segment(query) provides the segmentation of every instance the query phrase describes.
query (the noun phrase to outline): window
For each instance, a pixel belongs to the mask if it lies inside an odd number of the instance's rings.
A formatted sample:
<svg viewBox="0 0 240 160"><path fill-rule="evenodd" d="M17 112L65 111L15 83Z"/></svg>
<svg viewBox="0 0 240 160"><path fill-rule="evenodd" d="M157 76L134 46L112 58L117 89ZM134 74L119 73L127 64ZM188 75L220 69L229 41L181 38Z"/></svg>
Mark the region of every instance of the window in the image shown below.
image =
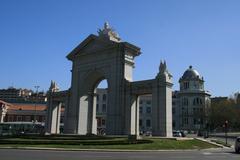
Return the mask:
<svg viewBox="0 0 240 160"><path fill-rule="evenodd" d="M172 108L172 114L175 114L175 108Z"/></svg>
<svg viewBox="0 0 240 160"><path fill-rule="evenodd" d="M98 117L97 120L97 126L100 127L101 127L101 118Z"/></svg>
<svg viewBox="0 0 240 160"><path fill-rule="evenodd" d="M107 97L106 98L106 94L103 94L103 101L106 101Z"/></svg>
<svg viewBox="0 0 240 160"><path fill-rule="evenodd" d="M182 108L182 115L188 116L188 108Z"/></svg>
<svg viewBox="0 0 240 160"><path fill-rule="evenodd" d="M25 119L26 122L31 122L31 116L26 116Z"/></svg>
<svg viewBox="0 0 240 160"><path fill-rule="evenodd" d="M151 105L151 101L149 99L147 102L148 105Z"/></svg>
<svg viewBox="0 0 240 160"><path fill-rule="evenodd" d="M143 104L143 102L144 101L140 100L140 104Z"/></svg>
<svg viewBox="0 0 240 160"><path fill-rule="evenodd" d="M22 116L17 116L17 121L22 121Z"/></svg>
<svg viewBox="0 0 240 160"><path fill-rule="evenodd" d="M151 127L151 120L147 119L149 120L146 120L146 125L147 127Z"/></svg>
<svg viewBox="0 0 240 160"><path fill-rule="evenodd" d="M8 122L13 122L13 116L8 116Z"/></svg>
<svg viewBox="0 0 240 160"><path fill-rule="evenodd" d="M146 109L146 113L150 114L151 112L151 107L147 107Z"/></svg>
<svg viewBox="0 0 240 160"><path fill-rule="evenodd" d="M189 82L184 82L184 89L188 89L189 87Z"/></svg>
<svg viewBox="0 0 240 160"><path fill-rule="evenodd" d="M64 123L64 118L65 117L61 116L60 121L60 123ZM41 118L42 120L42 117Z"/></svg>
<svg viewBox="0 0 240 160"><path fill-rule="evenodd" d="M105 113L106 111L106 104L102 104L102 112Z"/></svg>
<svg viewBox="0 0 240 160"><path fill-rule="evenodd" d="M187 98L183 98L182 103L183 106L188 106L188 99Z"/></svg>
<svg viewBox="0 0 240 160"><path fill-rule="evenodd" d="M194 117L194 125L198 124L196 119Z"/></svg>
<svg viewBox="0 0 240 160"><path fill-rule="evenodd" d="M105 126L106 124L106 123L105 119L102 119L102 125Z"/></svg>
<svg viewBox="0 0 240 160"><path fill-rule="evenodd" d="M139 108L139 113L142 114L143 109L141 105Z"/></svg>
<svg viewBox="0 0 240 160"><path fill-rule="evenodd" d="M173 128L175 128L175 122L174 120L172 124Z"/></svg>
<svg viewBox="0 0 240 160"><path fill-rule="evenodd" d="M139 126L142 126L142 119L139 119Z"/></svg>
<svg viewBox="0 0 240 160"><path fill-rule="evenodd" d="M186 116L184 119L184 124L187 125L188 123L188 118Z"/></svg>
<svg viewBox="0 0 240 160"><path fill-rule="evenodd" d="M45 122L45 116L42 116L42 122ZM64 118L64 117L63 116L63 118Z"/></svg>
<svg viewBox="0 0 240 160"><path fill-rule="evenodd" d="M193 105L202 105L203 104L202 99L197 97L198 98L194 98L193 103Z"/></svg>
<svg viewBox="0 0 240 160"><path fill-rule="evenodd" d="M36 118L36 122L39 122L39 116L35 116Z"/></svg>
<svg viewBox="0 0 240 160"><path fill-rule="evenodd" d="M97 101L99 101L99 95L97 95Z"/></svg>
<svg viewBox="0 0 240 160"><path fill-rule="evenodd" d="M193 100L193 105L197 105L197 103L196 100L197 102L196 98Z"/></svg>
<svg viewBox="0 0 240 160"><path fill-rule="evenodd" d="M96 112L99 112L99 105L97 103L96 108Z"/></svg>

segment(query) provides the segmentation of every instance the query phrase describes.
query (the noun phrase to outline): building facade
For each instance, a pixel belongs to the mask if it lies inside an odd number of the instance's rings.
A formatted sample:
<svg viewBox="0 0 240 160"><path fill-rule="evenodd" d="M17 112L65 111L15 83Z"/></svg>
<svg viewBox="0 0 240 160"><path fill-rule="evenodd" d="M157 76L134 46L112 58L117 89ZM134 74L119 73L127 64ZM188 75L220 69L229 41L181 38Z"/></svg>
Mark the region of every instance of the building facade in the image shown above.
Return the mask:
<svg viewBox="0 0 240 160"><path fill-rule="evenodd" d="M19 88L19 89L12 87L10 87L6 89L0 89L0 100L10 103L37 103L46 104L47 99L46 94L47 93L41 92L33 92L33 91L29 89L25 89Z"/></svg>
<svg viewBox="0 0 240 160"><path fill-rule="evenodd" d="M209 92L204 89L204 80L202 76L201 76L191 65L184 73L182 77L179 79L180 89L179 91L175 91L173 94L173 125L175 129L179 130L183 130L196 131L204 128L207 123L208 110L211 104L210 96L211 96Z"/></svg>
<svg viewBox="0 0 240 160"><path fill-rule="evenodd" d="M143 134L150 135L152 134L152 95L144 95L140 97L139 112L139 126L140 132L143 136Z"/></svg>
<svg viewBox="0 0 240 160"><path fill-rule="evenodd" d="M42 104L20 103L9 103L2 101L0 101L0 117L1 123L6 122L36 122L43 123L45 122L46 112L47 107L46 104Z"/></svg>

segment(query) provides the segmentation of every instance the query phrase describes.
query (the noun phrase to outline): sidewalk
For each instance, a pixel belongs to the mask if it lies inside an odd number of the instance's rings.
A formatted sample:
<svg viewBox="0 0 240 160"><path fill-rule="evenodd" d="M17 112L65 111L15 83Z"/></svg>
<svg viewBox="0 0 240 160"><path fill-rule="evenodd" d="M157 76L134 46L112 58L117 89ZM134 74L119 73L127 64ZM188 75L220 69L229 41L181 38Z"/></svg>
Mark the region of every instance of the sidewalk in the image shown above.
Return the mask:
<svg viewBox="0 0 240 160"><path fill-rule="evenodd" d="M230 146L232 147L223 146L225 145L219 144L218 143L211 141L214 140L218 140L215 138L202 138L196 137L196 139L206 142L207 142L214 145L218 146L222 148L229 149L229 148L233 148L233 145Z"/></svg>

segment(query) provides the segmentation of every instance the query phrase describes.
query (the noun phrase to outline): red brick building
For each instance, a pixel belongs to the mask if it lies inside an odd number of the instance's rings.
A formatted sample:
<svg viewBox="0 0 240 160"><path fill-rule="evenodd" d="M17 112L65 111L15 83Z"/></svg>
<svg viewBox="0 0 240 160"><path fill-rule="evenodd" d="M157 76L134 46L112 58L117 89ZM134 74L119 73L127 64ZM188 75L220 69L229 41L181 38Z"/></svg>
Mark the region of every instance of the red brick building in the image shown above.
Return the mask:
<svg viewBox="0 0 240 160"><path fill-rule="evenodd" d="M0 117L2 121L0 122L35 122L33 121L40 122L45 122L46 111L47 107L46 104L35 104L17 103L8 103L0 100Z"/></svg>

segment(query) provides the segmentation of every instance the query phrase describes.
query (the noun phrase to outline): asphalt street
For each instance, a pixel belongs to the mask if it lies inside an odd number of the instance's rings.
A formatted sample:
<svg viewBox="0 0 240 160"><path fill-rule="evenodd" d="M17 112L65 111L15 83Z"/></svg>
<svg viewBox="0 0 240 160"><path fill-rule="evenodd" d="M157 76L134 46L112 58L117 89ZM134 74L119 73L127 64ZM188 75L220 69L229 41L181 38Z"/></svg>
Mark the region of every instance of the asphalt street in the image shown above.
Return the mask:
<svg viewBox="0 0 240 160"><path fill-rule="evenodd" d="M28 150L6 149L0 149L0 160L240 160L240 154L235 154L232 149L205 150L197 151L170 151L150 152L100 152L78 151L60 151L38 150Z"/></svg>

